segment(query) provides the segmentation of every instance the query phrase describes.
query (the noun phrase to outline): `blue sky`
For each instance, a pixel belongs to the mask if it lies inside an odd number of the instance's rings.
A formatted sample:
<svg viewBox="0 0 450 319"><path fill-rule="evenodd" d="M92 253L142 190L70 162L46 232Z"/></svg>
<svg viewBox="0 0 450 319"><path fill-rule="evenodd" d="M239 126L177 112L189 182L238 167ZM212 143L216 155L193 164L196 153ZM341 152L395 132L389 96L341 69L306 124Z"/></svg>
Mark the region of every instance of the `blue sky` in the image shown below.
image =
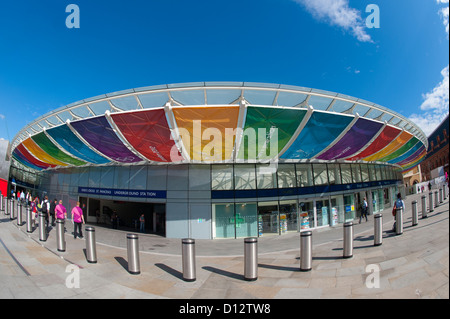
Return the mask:
<svg viewBox="0 0 450 319"><path fill-rule="evenodd" d="M347 94L382 105L414 120L428 135L448 112L448 67L449 63L448 12L448 0L233 0L223 1L201 0L132 0L128 1L82 0L18 0L0 2L0 138L10 140L27 124L39 116L59 107L87 98L110 92L151 85L203 81L231 81L264 82L303 86ZM370 4L377 4L380 10L380 29L368 29L365 24L366 8ZM66 28L66 6L73 3L80 7L80 29Z"/></svg>

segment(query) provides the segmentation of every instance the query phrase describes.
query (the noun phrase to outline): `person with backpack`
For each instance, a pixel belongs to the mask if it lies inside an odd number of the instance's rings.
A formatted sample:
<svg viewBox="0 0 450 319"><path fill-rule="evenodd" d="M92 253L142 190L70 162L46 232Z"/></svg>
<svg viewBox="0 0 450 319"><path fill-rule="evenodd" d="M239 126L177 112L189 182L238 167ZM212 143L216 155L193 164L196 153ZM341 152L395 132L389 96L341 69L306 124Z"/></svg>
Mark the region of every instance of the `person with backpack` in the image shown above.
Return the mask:
<svg viewBox="0 0 450 319"><path fill-rule="evenodd" d="M394 203L393 212L394 220L394 224L392 230L393 231L397 230L396 229L396 218L397 208L403 208L403 213L406 209L406 207L404 202L401 197L401 193L398 193L397 195L397 199Z"/></svg>
<svg viewBox="0 0 450 319"><path fill-rule="evenodd" d="M56 197L52 203L50 203L50 213L49 211L51 218L51 224L53 228L56 224L55 219L55 211L57 204L57 200Z"/></svg>
<svg viewBox="0 0 450 319"><path fill-rule="evenodd" d="M367 223L368 219L367 217L368 209L368 204L366 200L366 197L364 197L364 199L361 205L361 212L359 222L360 225L361 223L362 217L365 217Z"/></svg>
<svg viewBox="0 0 450 319"><path fill-rule="evenodd" d="M48 196L46 196L45 195L44 200L41 205L41 212L45 214L45 218L46 228L48 230L49 223L50 209L50 203L48 199Z"/></svg>

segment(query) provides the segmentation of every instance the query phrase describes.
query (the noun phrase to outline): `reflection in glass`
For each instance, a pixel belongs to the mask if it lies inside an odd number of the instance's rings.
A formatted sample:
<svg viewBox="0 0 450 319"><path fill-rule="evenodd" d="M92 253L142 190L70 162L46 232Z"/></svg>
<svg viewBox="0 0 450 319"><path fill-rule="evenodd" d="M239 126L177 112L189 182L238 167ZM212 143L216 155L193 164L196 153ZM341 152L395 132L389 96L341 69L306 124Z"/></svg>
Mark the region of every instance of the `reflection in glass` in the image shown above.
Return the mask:
<svg viewBox="0 0 450 319"><path fill-rule="evenodd" d="M258 237L258 230L257 203L236 203L235 207L236 213L236 238L247 237Z"/></svg>
<svg viewBox="0 0 450 319"><path fill-rule="evenodd" d="M280 233L284 233L288 231L300 231L298 219L299 221L299 215L297 205L297 200L291 200L289 201L280 201L279 209L280 213Z"/></svg>
<svg viewBox="0 0 450 319"><path fill-rule="evenodd" d="M350 184L353 182L352 179L352 175L351 168L350 164L341 164L341 168L342 184Z"/></svg>
<svg viewBox="0 0 450 319"><path fill-rule="evenodd" d="M265 234L279 234L279 221L278 202L258 202L258 230L259 236L263 236Z"/></svg>
<svg viewBox="0 0 450 319"><path fill-rule="evenodd" d="M235 189L238 190L247 190L256 189L256 187L255 166L250 164L246 164L248 165L241 165L235 166L234 170L235 182Z"/></svg>
<svg viewBox="0 0 450 319"><path fill-rule="evenodd" d="M329 184L332 185L337 184L341 184L341 176L339 164L327 164L328 170Z"/></svg>
<svg viewBox="0 0 450 319"><path fill-rule="evenodd" d="M212 190L232 190L233 188L233 165L214 165L212 166L211 175L211 182Z"/></svg>
<svg viewBox="0 0 450 319"><path fill-rule="evenodd" d="M314 209L313 202L311 201L306 201L304 202L300 201L299 206L300 222L300 226L301 230L308 230L306 229L314 228Z"/></svg>
<svg viewBox="0 0 450 319"><path fill-rule="evenodd" d="M345 219L344 223L345 222L351 221L355 219L355 204L354 195L352 194L348 195L344 195L344 201Z"/></svg>
<svg viewBox="0 0 450 319"><path fill-rule="evenodd" d="M330 200L326 199L324 200L316 200L316 205L317 227L326 226L328 226L330 221L330 214L329 201Z"/></svg>
<svg viewBox="0 0 450 319"><path fill-rule="evenodd" d="M257 176L257 188L260 189L272 189L277 188L276 172L276 168L266 164L261 164L256 166Z"/></svg>
<svg viewBox="0 0 450 319"><path fill-rule="evenodd" d="M314 178L314 185L318 186L319 185L327 185L328 183L327 168L326 164L313 164Z"/></svg>
<svg viewBox="0 0 450 319"><path fill-rule="evenodd" d="M296 187L296 180L295 165L293 164L279 164L278 167L278 187L281 188L291 188Z"/></svg>
<svg viewBox="0 0 450 319"><path fill-rule="evenodd" d="M334 226L339 223L344 223L345 217L344 210L345 212L344 206L344 202L343 197L344 196L341 195L337 196L333 196L330 198L331 202L330 222L330 226Z"/></svg>
<svg viewBox="0 0 450 319"><path fill-rule="evenodd" d="M313 180L312 169L311 164L298 164L296 165L297 177L297 186L300 187L304 187L313 186Z"/></svg>
<svg viewBox="0 0 450 319"><path fill-rule="evenodd" d="M353 183L360 183L361 181L361 176L360 165L358 164L353 164L351 167L352 171L353 181Z"/></svg>
<svg viewBox="0 0 450 319"><path fill-rule="evenodd" d="M235 238L235 222L234 203L228 203L226 204L212 204L212 213L213 219L215 226L215 238Z"/></svg>

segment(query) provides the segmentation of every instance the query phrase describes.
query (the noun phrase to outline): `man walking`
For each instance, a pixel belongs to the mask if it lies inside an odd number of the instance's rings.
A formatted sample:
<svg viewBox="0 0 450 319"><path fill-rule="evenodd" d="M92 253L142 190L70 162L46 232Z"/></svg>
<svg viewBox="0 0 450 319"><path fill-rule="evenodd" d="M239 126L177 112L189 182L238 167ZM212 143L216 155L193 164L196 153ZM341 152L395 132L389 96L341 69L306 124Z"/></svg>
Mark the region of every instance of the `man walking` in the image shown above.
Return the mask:
<svg viewBox="0 0 450 319"><path fill-rule="evenodd" d="M71 213L74 224L74 239L76 239L78 233L78 237L81 238L83 237L82 232L82 224L84 224L85 223L82 209L80 207L80 202L77 202L77 205L73 208Z"/></svg>
<svg viewBox="0 0 450 319"><path fill-rule="evenodd" d="M367 223L368 219L367 216L368 208L368 204L366 200L366 198L365 196L362 204L361 207L361 213L359 221L359 224L361 224L361 220L364 215L365 218Z"/></svg>

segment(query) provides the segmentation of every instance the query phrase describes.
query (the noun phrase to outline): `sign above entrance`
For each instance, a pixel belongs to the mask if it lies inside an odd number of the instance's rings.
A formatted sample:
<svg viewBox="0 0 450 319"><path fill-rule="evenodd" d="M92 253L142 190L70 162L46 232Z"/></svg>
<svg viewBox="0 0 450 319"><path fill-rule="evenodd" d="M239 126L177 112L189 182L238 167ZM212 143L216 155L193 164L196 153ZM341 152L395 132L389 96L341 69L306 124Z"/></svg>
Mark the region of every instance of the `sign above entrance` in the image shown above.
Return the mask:
<svg viewBox="0 0 450 319"><path fill-rule="evenodd" d="M78 187L78 193L88 194L95 195L112 196L123 197L148 198L166 198L166 191L144 190L137 190L115 189L104 188L82 187Z"/></svg>

